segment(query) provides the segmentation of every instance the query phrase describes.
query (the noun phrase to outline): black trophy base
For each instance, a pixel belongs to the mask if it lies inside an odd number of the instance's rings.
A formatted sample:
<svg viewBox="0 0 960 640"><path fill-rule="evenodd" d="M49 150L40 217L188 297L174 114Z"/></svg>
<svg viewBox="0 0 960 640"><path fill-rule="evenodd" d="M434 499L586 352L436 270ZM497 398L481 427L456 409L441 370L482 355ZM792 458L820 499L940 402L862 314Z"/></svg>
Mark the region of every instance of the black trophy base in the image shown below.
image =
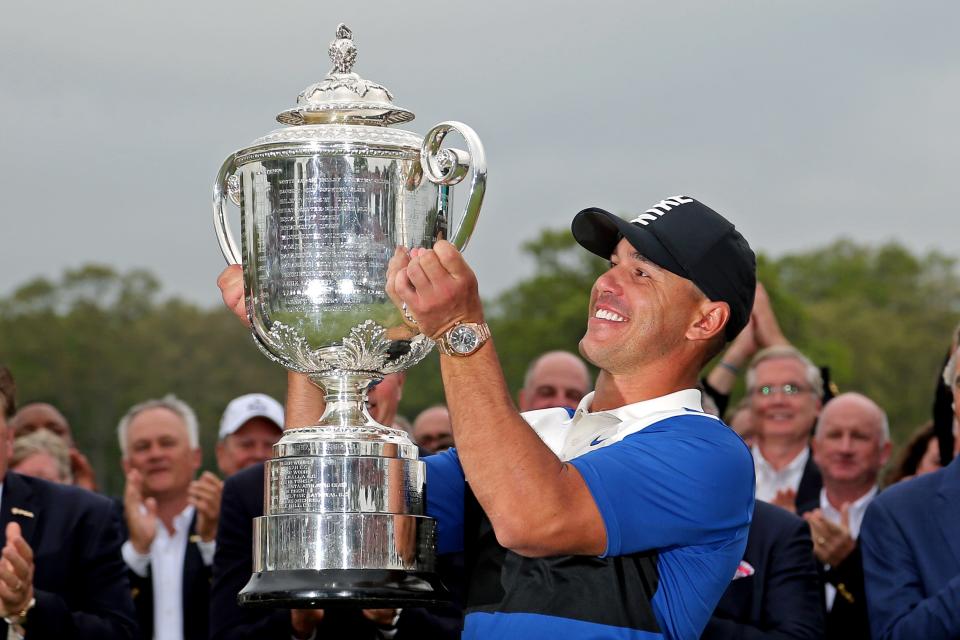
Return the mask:
<svg viewBox="0 0 960 640"><path fill-rule="evenodd" d="M254 573L238 597L238 603L245 607L285 608L296 609L326 608L334 606L353 606L364 608L422 607L449 604L453 597L434 573L370 569L337 569L317 570L305 569L301 570L282 570Z"/></svg>

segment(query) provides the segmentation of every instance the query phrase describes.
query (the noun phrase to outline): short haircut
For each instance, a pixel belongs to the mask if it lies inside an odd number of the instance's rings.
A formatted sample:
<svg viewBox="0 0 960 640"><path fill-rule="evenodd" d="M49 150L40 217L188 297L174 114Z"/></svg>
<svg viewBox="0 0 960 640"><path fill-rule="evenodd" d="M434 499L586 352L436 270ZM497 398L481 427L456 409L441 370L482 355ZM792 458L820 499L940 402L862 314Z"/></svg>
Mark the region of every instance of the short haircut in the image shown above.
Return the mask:
<svg viewBox="0 0 960 640"><path fill-rule="evenodd" d="M12 374L7 367L0 365L0 401L2 412L5 418L12 418L16 411L16 386Z"/></svg>
<svg viewBox="0 0 960 640"><path fill-rule="evenodd" d="M147 400L132 407L120 420L117 431L121 452L124 457L128 454L128 432L130 424L140 413L149 409L162 408L169 410L181 418L186 427L190 446L195 449L199 447L198 422L195 414L190 406L171 393L162 398Z"/></svg>
<svg viewBox="0 0 960 640"><path fill-rule="evenodd" d="M14 439L13 454L10 460L10 468L15 467L27 458L36 454L48 454L56 461L58 472L63 482L69 483L73 481L71 469L69 449L65 441L59 436L46 429L41 429Z"/></svg>
<svg viewBox="0 0 960 640"><path fill-rule="evenodd" d="M804 366L806 381L811 387L813 392L817 398L823 398L824 383L820 369L806 356L792 345L777 345L763 349L756 354L751 361L746 376L747 389L755 389L756 375L756 369L759 364L765 361L777 359L794 359Z"/></svg>

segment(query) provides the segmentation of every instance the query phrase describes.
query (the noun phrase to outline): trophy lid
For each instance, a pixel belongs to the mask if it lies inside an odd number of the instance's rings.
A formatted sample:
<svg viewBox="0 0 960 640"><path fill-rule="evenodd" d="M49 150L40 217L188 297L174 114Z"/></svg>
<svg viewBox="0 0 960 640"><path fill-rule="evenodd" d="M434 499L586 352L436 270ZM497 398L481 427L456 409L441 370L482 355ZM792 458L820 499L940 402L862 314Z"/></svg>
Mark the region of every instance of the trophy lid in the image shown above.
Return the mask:
<svg viewBox="0 0 960 640"><path fill-rule="evenodd" d="M292 125L335 123L349 124L390 125L414 120L412 111L393 105L393 95L383 86L364 79L351 71L357 55L356 47L352 40L352 31L342 22L337 28L336 39L330 43L328 51L334 66L322 81L309 86L298 96L297 106L281 113L276 117L279 122Z"/></svg>

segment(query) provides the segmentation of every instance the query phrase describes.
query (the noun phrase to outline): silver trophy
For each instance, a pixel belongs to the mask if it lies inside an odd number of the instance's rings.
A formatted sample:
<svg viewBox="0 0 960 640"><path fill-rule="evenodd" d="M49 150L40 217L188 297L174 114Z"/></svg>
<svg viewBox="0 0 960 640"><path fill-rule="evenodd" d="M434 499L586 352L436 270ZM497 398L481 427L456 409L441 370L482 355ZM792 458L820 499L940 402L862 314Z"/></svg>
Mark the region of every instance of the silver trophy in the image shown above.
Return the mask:
<svg viewBox="0 0 960 640"><path fill-rule="evenodd" d="M271 132L226 158L213 187L213 211L220 246L228 263L243 265L245 300L254 340L267 357L289 369L305 374L325 392L326 410L314 426L286 430L265 467L265 515L254 520L253 576L238 597L241 604L304 608L357 603L370 607L439 603L449 597L435 574L435 522L425 515L425 468L406 432L376 423L366 409L367 388L389 373L402 371L426 357L434 343L407 323L385 292L387 264L397 248L430 247L441 237L463 250L474 228L484 195L486 168L482 144L470 127L454 122L439 123L422 139L413 133L388 126L413 120L413 113L393 104L390 91L351 72L357 54L350 29L341 24L329 51L334 66L324 80L303 90L295 107L278 114L277 120L289 126ZM470 175L470 193L455 225L450 225L451 187ZM227 221L227 199L241 208L242 253L238 248ZM469 151L440 147L450 130L461 134Z"/></svg>

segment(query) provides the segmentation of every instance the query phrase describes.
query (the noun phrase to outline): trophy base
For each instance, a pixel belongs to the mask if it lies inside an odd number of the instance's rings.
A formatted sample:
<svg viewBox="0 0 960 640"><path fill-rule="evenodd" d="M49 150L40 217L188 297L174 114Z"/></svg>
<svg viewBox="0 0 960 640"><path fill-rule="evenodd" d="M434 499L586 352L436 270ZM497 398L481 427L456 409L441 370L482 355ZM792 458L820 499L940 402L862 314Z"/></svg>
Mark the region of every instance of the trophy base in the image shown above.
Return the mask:
<svg viewBox="0 0 960 640"><path fill-rule="evenodd" d="M293 608L306 609L351 606L366 608L424 607L451 603L451 595L434 573L397 570L359 569L296 569L255 572L238 596L238 603L245 607Z"/></svg>

